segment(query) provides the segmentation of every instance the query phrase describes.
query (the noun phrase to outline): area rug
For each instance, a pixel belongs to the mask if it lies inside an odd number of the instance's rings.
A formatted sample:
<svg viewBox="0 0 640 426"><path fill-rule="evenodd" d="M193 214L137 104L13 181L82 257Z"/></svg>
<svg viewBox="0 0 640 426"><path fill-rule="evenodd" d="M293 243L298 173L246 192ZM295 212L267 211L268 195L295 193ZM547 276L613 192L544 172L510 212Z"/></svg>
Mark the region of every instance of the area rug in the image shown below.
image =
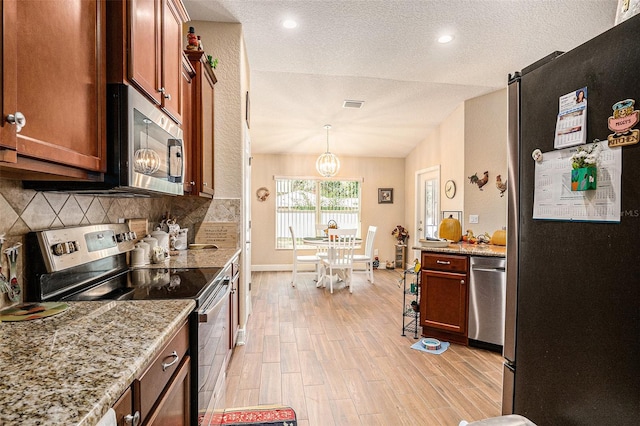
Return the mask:
<svg viewBox="0 0 640 426"><path fill-rule="evenodd" d="M417 341L419 342L414 343L411 347L413 349L433 354L441 354L447 350L451 343L447 342L441 342L441 346L440 349L434 350L430 350L426 349L422 342L422 340Z"/></svg>
<svg viewBox="0 0 640 426"><path fill-rule="evenodd" d="M248 407L225 409L223 414L220 425L225 426L245 426L249 425L272 426L297 426L296 412L291 408L284 406L270 406L267 405L263 406Z"/></svg>

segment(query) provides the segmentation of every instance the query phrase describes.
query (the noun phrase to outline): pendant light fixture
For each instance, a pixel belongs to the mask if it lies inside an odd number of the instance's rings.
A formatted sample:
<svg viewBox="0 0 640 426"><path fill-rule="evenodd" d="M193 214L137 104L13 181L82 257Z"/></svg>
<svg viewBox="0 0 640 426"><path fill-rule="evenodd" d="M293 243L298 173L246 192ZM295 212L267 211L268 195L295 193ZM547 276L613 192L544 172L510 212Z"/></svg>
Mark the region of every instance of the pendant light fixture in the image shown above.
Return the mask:
<svg viewBox="0 0 640 426"><path fill-rule="evenodd" d="M160 157L153 149L149 149L148 145L149 133L149 124L153 122L146 118L142 120L146 124L145 139L145 148L138 149L134 154L134 171L147 175L151 175L159 169L160 165Z"/></svg>
<svg viewBox="0 0 640 426"><path fill-rule="evenodd" d="M319 156L316 162L316 168L319 174L325 177L331 177L337 174L339 170L340 164L338 157L333 154L329 151L329 130L332 126L328 124L323 126L326 130L327 136L327 145L326 152Z"/></svg>

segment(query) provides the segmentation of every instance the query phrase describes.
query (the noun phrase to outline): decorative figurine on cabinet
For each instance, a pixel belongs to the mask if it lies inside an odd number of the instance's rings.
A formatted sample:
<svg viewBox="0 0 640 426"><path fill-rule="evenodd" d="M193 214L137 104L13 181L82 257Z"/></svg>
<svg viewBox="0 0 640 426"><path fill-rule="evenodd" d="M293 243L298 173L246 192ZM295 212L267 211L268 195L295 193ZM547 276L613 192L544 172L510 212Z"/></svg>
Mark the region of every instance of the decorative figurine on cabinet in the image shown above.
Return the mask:
<svg viewBox="0 0 640 426"><path fill-rule="evenodd" d="M186 50L198 50L199 43L198 42L198 38L195 34L195 30L194 27L189 27L189 30L187 35L187 39L188 43L187 42Z"/></svg>

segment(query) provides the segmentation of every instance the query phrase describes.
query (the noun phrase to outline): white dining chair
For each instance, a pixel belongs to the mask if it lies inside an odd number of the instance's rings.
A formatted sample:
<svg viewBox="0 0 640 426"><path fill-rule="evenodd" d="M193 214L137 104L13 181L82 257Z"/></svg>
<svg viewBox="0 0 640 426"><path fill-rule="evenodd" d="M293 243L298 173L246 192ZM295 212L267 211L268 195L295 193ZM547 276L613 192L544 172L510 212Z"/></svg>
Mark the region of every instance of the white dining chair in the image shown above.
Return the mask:
<svg viewBox="0 0 640 426"><path fill-rule="evenodd" d="M353 259L354 263L364 263L365 267L364 271L360 270L354 269L354 273L359 273L363 272L368 276L368 280L373 284L374 282L373 267L373 263L374 259L373 252L374 241L377 228L376 226L369 226L366 238L365 245L365 250L364 254L354 254Z"/></svg>
<svg viewBox="0 0 640 426"><path fill-rule="evenodd" d="M315 231L316 237L327 237L327 235L325 231L328 227L328 225L324 224L316 224L315 227ZM316 246L316 256L320 257L321 258L326 258L328 246L326 245L320 245Z"/></svg>
<svg viewBox="0 0 640 426"><path fill-rule="evenodd" d="M327 257L321 259L323 266L323 274L320 279L322 280L324 286L326 286L325 281L329 281L330 292L333 293L333 278L334 274L341 276L348 288L350 293L352 293L352 286L351 286L353 270L353 254L355 243L356 229L329 229L328 234L329 239Z"/></svg>
<svg viewBox="0 0 640 426"><path fill-rule="evenodd" d="M293 261L292 286L295 287L298 275L311 273L315 275L318 283L320 282L321 273L321 262L319 257L315 255L297 255L297 243L294 230L292 226L289 226L290 234L292 239L293 253ZM313 272L306 272L308 271L300 272L298 270L298 264L306 265L313 264L315 267Z"/></svg>

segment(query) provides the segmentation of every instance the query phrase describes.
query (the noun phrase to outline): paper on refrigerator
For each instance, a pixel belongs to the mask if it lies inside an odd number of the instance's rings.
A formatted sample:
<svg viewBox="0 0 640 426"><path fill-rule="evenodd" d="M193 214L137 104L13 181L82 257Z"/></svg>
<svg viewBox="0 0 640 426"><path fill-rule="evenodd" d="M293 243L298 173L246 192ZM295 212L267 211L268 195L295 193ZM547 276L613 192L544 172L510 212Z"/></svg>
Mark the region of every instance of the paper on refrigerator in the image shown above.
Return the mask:
<svg viewBox="0 0 640 426"><path fill-rule="evenodd" d="M571 156L576 152L578 148L571 148L543 153L542 162L535 162L535 170L533 219L581 221L620 222L621 202L622 149L618 148L611 148L605 143L600 142L602 149L598 161L597 176L597 189L586 191L571 191Z"/></svg>

